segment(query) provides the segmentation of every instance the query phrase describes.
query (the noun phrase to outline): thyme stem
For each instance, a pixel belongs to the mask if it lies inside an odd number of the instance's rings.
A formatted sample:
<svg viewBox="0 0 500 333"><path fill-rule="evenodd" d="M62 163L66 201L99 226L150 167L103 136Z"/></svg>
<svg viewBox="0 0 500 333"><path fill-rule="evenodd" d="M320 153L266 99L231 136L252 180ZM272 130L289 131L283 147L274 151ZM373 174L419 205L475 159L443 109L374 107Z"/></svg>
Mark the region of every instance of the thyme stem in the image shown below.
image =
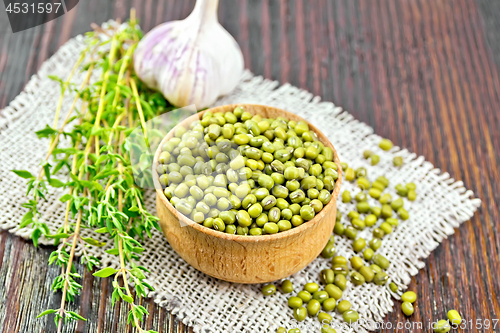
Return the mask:
<svg viewBox="0 0 500 333"><path fill-rule="evenodd" d="M103 246L103 242L79 234L83 228L90 228L101 234L107 233L111 241L115 240L113 253L119 257L120 269L106 267L92 274L103 278L115 275L112 300L122 299L130 304L128 321L141 332L146 332L140 325L148 312L141 304L141 297L147 295L147 290L154 290L144 279L146 268L135 264L144 248L140 242L145 234L151 236L151 229L157 226L157 220L145 207L141 188L134 182L134 171L131 159L132 149L137 149L134 143L125 144L125 139L139 120L146 138L146 121L170 107L160 95L139 84L131 63L132 55L142 33L136 24L134 11L129 26L117 26L91 33L86 50L81 54L66 81L62 83L61 94L56 112L55 126L62 122L61 126L40 131L39 137L51 136L51 140L43 166L38 174L33 175L25 170L13 170L20 176L28 180L28 193L34 191L33 198L23 205L29 209L19 227L34 226L33 241L36 245L42 233L60 244L50 255L49 264L56 264L61 267L61 275L54 279L51 290L63 292L59 309L48 309L38 316L54 314L59 333L62 329L62 324L70 320L86 320L82 316L66 308L83 287L76 280L81 278L74 270L75 254L77 243L83 247L82 261L90 272L98 263L98 259L87 253L87 246ZM51 234L47 225L43 222L37 209L38 201L48 193L47 185L54 187L68 187L68 191L58 199L66 203L64 219L55 234ZM70 86L71 79L80 67L87 72L79 90L71 89L76 95L64 119L60 119L63 105L63 96ZM53 177L64 167L68 167L70 175L66 183ZM89 85L94 68L103 68L99 81ZM61 147L61 134L72 140L71 147ZM52 155L58 163L54 168L48 163ZM82 100L82 112L74 112L80 99ZM99 47L110 42L109 50L104 51ZM100 33L105 33L109 38L102 41ZM123 286L116 283L118 277L123 279ZM133 97L136 107L130 108L130 102ZM89 63L82 66L84 59L89 59ZM68 131L69 124L75 124Z"/></svg>
<svg viewBox="0 0 500 333"><path fill-rule="evenodd" d="M140 120L143 131L145 141L148 146L149 146L149 144L147 136L147 132L144 114L143 111L138 92L137 87L137 86L134 79L130 79L130 83L133 93L139 115Z"/></svg>
<svg viewBox="0 0 500 333"><path fill-rule="evenodd" d="M103 111L104 111L105 99L110 73L114 60L117 44L117 38L115 33L112 38L110 51L108 58L108 67L104 75L100 96L98 109L94 126L95 131L100 127L100 123ZM96 135L95 139L96 155L99 156L99 139Z"/></svg>
<svg viewBox="0 0 500 333"><path fill-rule="evenodd" d="M62 312L59 321L58 329L58 333L60 333L62 329L62 316L64 315L64 311L66 299L66 295L68 288L68 278L71 272L72 267L72 263L76 246L78 240L78 236L82 219L82 212L80 209L78 216L72 245L71 249L70 256L66 269L65 277L66 276L64 285L61 303L60 311Z"/></svg>
<svg viewBox="0 0 500 333"><path fill-rule="evenodd" d="M86 54L88 51L90 47L87 47L81 54L79 58L73 67L67 79L63 84L61 90L61 94L56 108L56 112L54 122L54 126L52 127L56 128L58 123L59 119L60 110L62 109L62 105L65 91L69 83L74 75L76 71L81 65L86 56Z"/></svg>

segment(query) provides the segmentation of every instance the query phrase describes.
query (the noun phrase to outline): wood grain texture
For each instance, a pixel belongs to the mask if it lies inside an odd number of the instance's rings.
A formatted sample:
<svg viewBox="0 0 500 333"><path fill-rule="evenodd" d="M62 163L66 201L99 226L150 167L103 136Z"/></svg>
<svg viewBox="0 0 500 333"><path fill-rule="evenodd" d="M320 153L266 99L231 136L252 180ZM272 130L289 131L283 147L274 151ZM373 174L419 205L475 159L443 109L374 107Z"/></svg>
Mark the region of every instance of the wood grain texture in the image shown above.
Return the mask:
<svg viewBox="0 0 500 333"><path fill-rule="evenodd" d="M499 2L494 0L314 0L220 0L220 21L239 42L248 68L257 74L301 87L338 104L374 128L375 132L425 157L436 166L449 172L453 178L460 179L484 201L479 212L439 246L425 262L426 266L413 280L410 288L418 293L416 310L410 321L401 314L399 302L385 320L387 324L422 322L444 318L448 309L454 308L471 321L500 318L500 262L500 214L498 207L500 200L500 111L500 37ZM70 37L88 30L91 22L101 23L111 18L125 19L131 6L135 6L143 27L149 29L166 20L185 18L194 5L194 1L162 1L89 0L80 2L73 12L43 26L12 34L3 13L0 20L0 107L7 105L20 91L29 78L50 55ZM33 320L37 313L49 306L56 307L59 299L48 290L58 269L45 267L51 249L34 249L30 243L2 232L0 238L0 314L0 332L55 332L52 320ZM111 286L108 281L95 278L80 267L87 290L78 300L75 310L88 318L90 322L64 328L66 332L126 332L126 307L119 303L114 309L109 303ZM164 332L182 332L188 330L166 311L149 301L147 305L152 314L148 327ZM479 328L472 326L462 332L500 332L500 328ZM429 332L429 329L393 329L380 332Z"/></svg>

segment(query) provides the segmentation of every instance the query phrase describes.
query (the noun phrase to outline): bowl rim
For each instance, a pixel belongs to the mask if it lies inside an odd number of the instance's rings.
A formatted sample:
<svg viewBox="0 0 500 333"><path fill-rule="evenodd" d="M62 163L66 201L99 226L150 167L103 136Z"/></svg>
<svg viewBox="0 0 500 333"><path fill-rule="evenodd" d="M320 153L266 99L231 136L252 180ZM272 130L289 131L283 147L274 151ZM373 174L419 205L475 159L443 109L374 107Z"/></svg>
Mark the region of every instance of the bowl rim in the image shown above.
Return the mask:
<svg viewBox="0 0 500 333"><path fill-rule="evenodd" d="M267 242L290 237L294 235L302 233L318 224L336 203L340 191L342 180L342 170L338 154L334 147L328 139L320 130L305 119L291 112L275 107L266 105L249 103L240 103L236 104L228 104L214 107L199 112L183 120L179 123L167 133L159 144L155 153L152 168L152 174L157 197L161 202L179 221L185 223L186 227L190 227L207 235L222 239L246 243ZM164 194L163 189L159 181L159 176L156 171L159 163L159 157L162 151L161 148L165 142L173 136L176 128L181 125L188 124L196 120L200 120L204 113L208 111L213 113L217 112L221 112L225 113L233 110L238 106L245 108L245 106L268 108L273 109L288 119L297 118L304 121L308 124L310 129L316 133L321 142L331 148L333 152L333 160L336 164L338 169L338 178L335 185L330 202L311 220L306 222L299 226L283 232L279 232L275 234L254 236L244 235L230 234L214 230L197 223L175 209Z"/></svg>

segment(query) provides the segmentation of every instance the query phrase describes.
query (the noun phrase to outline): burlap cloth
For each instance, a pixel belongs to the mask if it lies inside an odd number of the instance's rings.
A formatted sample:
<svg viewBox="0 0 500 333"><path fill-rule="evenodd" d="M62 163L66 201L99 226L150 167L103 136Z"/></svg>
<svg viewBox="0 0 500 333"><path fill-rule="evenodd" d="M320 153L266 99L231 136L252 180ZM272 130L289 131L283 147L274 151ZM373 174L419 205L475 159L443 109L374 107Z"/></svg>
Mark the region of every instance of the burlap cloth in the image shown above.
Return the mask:
<svg viewBox="0 0 500 333"><path fill-rule="evenodd" d="M391 280L403 289L425 264L421 261L463 222L469 220L481 202L474 198L471 191L465 189L462 182L454 180L421 157L396 146L386 153L377 147L381 138L373 133L373 129L355 119L347 112L329 102L322 102L320 98L288 84L281 85L246 72L234 93L218 100L216 104L249 103L265 104L282 108L306 118L328 136L343 160L355 167L366 166L371 180L380 175L386 175L390 179L389 193L395 196L394 186L399 183L414 182L417 186L418 199L414 202L404 201L411 218L401 223L394 232L384 238L382 247L378 251L393 263L388 270ZM142 265L151 270L148 281L157 289L150 295L155 302L170 310L187 325L193 326L195 332L274 332L278 326L301 328L302 332L319 332L319 322L314 317L297 324L287 303L287 296L279 292L271 297L263 297L259 285L240 285L217 280L207 276L191 267L173 251L161 233L157 231L145 245L146 250L142 256ZM0 124L0 205L3 209L0 215L0 228L29 239L30 229L19 230L17 226L26 210L20 206L27 200L25 181L11 173L11 169L26 169L35 174L48 148L48 140L38 140L34 132L53 122L53 115L60 92L59 84L47 78L50 73L65 79L83 47L83 38L79 36L68 42L42 66L38 74L32 77L22 93L1 113ZM337 332L365 332L375 327L393 307L393 296L388 286L377 286L371 283L356 287L349 282L343 297L351 302L366 324L357 328L337 328ZM52 192L40 208L52 230L63 221L64 205L58 200L64 188ZM320 270L330 267L330 260L317 258L308 267L291 277L297 291L308 281L318 281ZM103 265L119 266L117 257L106 254L104 248L90 248L90 253L101 259ZM336 236L337 253L349 257L353 255L351 241ZM366 148L380 154L380 163L373 168L361 155ZM347 225L346 214L354 208L354 204L344 204L339 199L338 208L343 215L343 223ZM147 196L147 208L154 213L156 208L151 190ZM342 191L348 189L355 195L359 190L355 184L344 181ZM403 156L404 165L398 169L393 166L392 160L395 155ZM371 228L367 228L358 235L371 240ZM335 324L342 325L342 318L334 313ZM68 94L65 105L71 105L72 97ZM42 244L52 244L47 239L41 239Z"/></svg>

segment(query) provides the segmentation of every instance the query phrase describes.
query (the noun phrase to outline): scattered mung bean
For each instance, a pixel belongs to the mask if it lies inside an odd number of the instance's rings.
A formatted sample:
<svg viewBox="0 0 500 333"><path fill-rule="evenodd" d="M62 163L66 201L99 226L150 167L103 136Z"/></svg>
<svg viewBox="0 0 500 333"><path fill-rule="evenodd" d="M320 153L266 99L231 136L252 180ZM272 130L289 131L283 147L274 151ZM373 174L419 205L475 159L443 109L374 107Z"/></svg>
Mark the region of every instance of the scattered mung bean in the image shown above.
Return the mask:
<svg viewBox="0 0 500 333"><path fill-rule="evenodd" d="M313 299L317 300L321 305L325 300L329 298L329 294L326 291L322 290L324 291L318 291L313 294Z"/></svg>
<svg viewBox="0 0 500 333"><path fill-rule="evenodd" d="M380 159L379 155L374 155L376 154L372 155L371 155L370 159L372 167L373 166L374 166L378 164L380 160Z"/></svg>
<svg viewBox="0 0 500 333"><path fill-rule="evenodd" d="M390 264L389 260L387 259L383 256L379 254L375 254L372 260L374 264L378 265L380 267L385 270L385 269L389 268Z"/></svg>
<svg viewBox="0 0 500 333"><path fill-rule="evenodd" d="M367 266L363 266L359 269L359 273L364 277L366 282L372 282L375 275L375 274L371 268Z"/></svg>
<svg viewBox="0 0 500 333"><path fill-rule="evenodd" d="M399 289L395 283L393 282L392 281L389 285L390 290L394 293L396 293Z"/></svg>
<svg viewBox="0 0 500 333"><path fill-rule="evenodd" d="M288 303L289 307L293 308L297 308L302 306L304 302L302 299L296 296L293 296L288 299Z"/></svg>
<svg viewBox="0 0 500 333"><path fill-rule="evenodd" d="M324 312L319 312L317 316L318 316L318 320L322 325L329 324L330 324L333 319L331 315Z"/></svg>
<svg viewBox="0 0 500 333"><path fill-rule="evenodd" d="M351 307L351 303L347 300L342 300L344 301L340 301L337 305L337 309L338 313L342 314L346 311L348 311Z"/></svg>
<svg viewBox="0 0 500 333"><path fill-rule="evenodd" d="M309 302L312 298L312 294L305 290L301 290L297 295L298 299L299 298L304 302L302 303L306 303Z"/></svg>
<svg viewBox="0 0 500 333"><path fill-rule="evenodd" d="M329 312L334 310L336 306L336 299L334 298L327 298L322 304L322 306L324 310Z"/></svg>
<svg viewBox="0 0 500 333"><path fill-rule="evenodd" d="M448 321L443 319L444 320L439 320L437 323L433 324L433 328L435 333L446 333L450 331L451 329L451 327Z"/></svg>
<svg viewBox="0 0 500 333"><path fill-rule="evenodd" d="M345 276L346 275L338 274L335 276L334 283L335 285L342 290L342 291L346 289L347 285L347 280Z"/></svg>
<svg viewBox="0 0 500 333"><path fill-rule="evenodd" d="M281 289L283 293L289 293L293 292L293 285L291 281L289 280L284 280L281 284Z"/></svg>
<svg viewBox="0 0 500 333"><path fill-rule="evenodd" d="M447 314L447 317L452 325L457 326L461 324L462 319L460 315L457 310L449 310Z"/></svg>
<svg viewBox="0 0 500 333"><path fill-rule="evenodd" d="M367 261L371 261L373 257L374 253L373 249L369 248L367 248L363 253L363 258Z"/></svg>
<svg viewBox="0 0 500 333"><path fill-rule="evenodd" d="M357 322L359 319L359 315L357 311L352 310L348 310L344 312L343 311L342 317L343 315L343 320L347 323L351 324Z"/></svg>
<svg viewBox="0 0 500 333"><path fill-rule="evenodd" d="M416 293L412 291L408 291L404 293L403 294L401 297L402 301L405 302L414 303L416 301L417 297Z"/></svg>
<svg viewBox="0 0 500 333"><path fill-rule="evenodd" d="M262 289L262 293L264 296L268 296L274 294L276 292L276 288L275 285L271 284L267 284L269 285L265 285Z"/></svg>
<svg viewBox="0 0 500 333"><path fill-rule="evenodd" d="M393 158L393 162L394 166L398 167L402 165L403 165L403 158L401 156L397 156Z"/></svg>
<svg viewBox="0 0 500 333"><path fill-rule="evenodd" d="M352 269L358 270L364 265L363 260L358 256L353 256L350 260L351 266L354 268Z"/></svg>
<svg viewBox="0 0 500 333"><path fill-rule="evenodd" d="M338 332L334 329L328 326L322 326L321 329L321 333L336 333Z"/></svg>
<svg viewBox="0 0 500 333"><path fill-rule="evenodd" d="M312 294L317 291L319 290L319 285L315 283L311 282L304 284L304 290Z"/></svg>
<svg viewBox="0 0 500 333"><path fill-rule="evenodd" d="M305 307L298 307L293 310L293 315L296 320L300 322L300 321L304 321L306 319L308 311L307 310Z"/></svg>
<svg viewBox="0 0 500 333"><path fill-rule="evenodd" d="M308 302L307 307L307 313L311 316L316 316L320 310L321 309L321 305L319 301L315 299L312 299Z"/></svg>
<svg viewBox="0 0 500 333"><path fill-rule="evenodd" d="M329 284L325 286L324 290L327 291L331 299L332 298L338 300L341 298L343 293L341 289L335 285L333 284Z"/></svg>
<svg viewBox="0 0 500 333"><path fill-rule="evenodd" d="M325 269L321 271L320 275L320 279L323 284L332 284L334 281L335 274L333 270L331 269Z"/></svg>
<svg viewBox="0 0 500 333"><path fill-rule="evenodd" d="M402 312L407 316L411 316L414 312L414 308L412 304L412 303L405 301L404 303L403 301L401 308L402 308Z"/></svg>
<svg viewBox="0 0 500 333"><path fill-rule="evenodd" d="M379 147L383 150L387 151L391 149L393 145L393 143L388 139L382 139L379 143Z"/></svg>

